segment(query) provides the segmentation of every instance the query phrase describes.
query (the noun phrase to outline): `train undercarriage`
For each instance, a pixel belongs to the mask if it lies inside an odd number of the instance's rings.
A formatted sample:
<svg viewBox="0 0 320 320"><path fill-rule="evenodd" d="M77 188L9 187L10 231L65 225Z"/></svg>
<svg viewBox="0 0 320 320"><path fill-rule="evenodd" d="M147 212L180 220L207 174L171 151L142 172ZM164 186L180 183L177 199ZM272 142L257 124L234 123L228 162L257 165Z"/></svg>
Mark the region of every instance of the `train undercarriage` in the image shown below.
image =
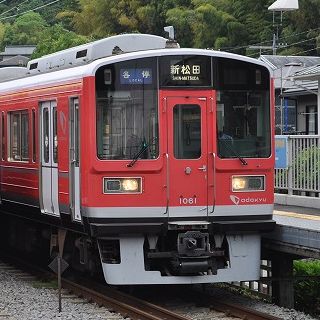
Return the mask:
<svg viewBox="0 0 320 320"><path fill-rule="evenodd" d="M73 269L92 275L103 274L105 281L109 284L118 285L163 284L211 283L216 282L252 280L259 278L260 255L260 235L251 233L245 234L213 234L207 230L197 230L190 227L189 230L169 230L162 234L126 234L96 239L83 234L67 231L64 244L63 257ZM42 261L50 262L59 252L58 243L58 228L28 221L16 217L6 216L6 230L1 230L2 237L1 244L5 243L27 255L41 256Z"/></svg>

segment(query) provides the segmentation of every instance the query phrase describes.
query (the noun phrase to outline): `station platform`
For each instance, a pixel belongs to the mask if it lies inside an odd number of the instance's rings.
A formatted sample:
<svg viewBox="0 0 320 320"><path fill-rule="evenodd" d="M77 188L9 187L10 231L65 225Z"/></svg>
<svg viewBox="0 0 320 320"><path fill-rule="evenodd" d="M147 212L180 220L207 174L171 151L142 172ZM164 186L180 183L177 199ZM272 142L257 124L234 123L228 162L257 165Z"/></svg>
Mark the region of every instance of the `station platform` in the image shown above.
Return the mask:
<svg viewBox="0 0 320 320"><path fill-rule="evenodd" d="M289 308L294 308L294 282L293 261L296 260L309 258L314 259L320 259L320 209L318 205L320 198L316 198L317 201L311 200L307 207L283 204L275 204L273 214L273 218L276 222L276 226L274 232L262 234L262 257L271 260L272 270L272 276L275 280L272 283L272 294L274 302L279 305ZM312 207L315 202L316 206Z"/></svg>
<svg viewBox="0 0 320 320"><path fill-rule="evenodd" d="M320 209L305 207L292 206L275 204L273 214L273 218L279 225L288 226L306 229L311 230L315 230L320 231Z"/></svg>
<svg viewBox="0 0 320 320"><path fill-rule="evenodd" d="M263 245L262 249L270 249L277 252L285 253L304 258L311 258L320 259L320 209L307 207L303 207L284 205L275 204L273 218L277 224L275 229L272 233L267 233L262 236Z"/></svg>

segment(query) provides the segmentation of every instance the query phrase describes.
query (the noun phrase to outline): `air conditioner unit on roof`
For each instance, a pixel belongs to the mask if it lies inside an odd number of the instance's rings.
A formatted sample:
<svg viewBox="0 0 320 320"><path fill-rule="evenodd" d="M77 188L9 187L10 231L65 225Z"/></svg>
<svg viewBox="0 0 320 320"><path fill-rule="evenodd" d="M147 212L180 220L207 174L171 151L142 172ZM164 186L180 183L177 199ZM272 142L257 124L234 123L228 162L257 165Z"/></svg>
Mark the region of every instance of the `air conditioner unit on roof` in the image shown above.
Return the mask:
<svg viewBox="0 0 320 320"><path fill-rule="evenodd" d="M125 34L123 35L113 36L90 43L64 50L29 61L27 68L30 74L44 73L60 69L68 68L80 65L86 64L97 59L110 56L114 54L131 52L144 50L161 49L166 48L168 40L159 36L144 34Z"/></svg>

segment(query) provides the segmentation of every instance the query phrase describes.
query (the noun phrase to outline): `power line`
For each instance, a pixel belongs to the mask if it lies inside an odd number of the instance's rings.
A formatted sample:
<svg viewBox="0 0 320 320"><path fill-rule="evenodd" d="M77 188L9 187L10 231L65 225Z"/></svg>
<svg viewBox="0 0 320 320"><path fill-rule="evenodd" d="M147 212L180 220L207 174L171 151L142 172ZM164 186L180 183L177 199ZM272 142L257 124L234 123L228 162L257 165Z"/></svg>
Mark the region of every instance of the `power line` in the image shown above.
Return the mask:
<svg viewBox="0 0 320 320"><path fill-rule="evenodd" d="M302 51L292 54L294 56L295 55L299 55L299 54L308 52L319 49L320 47L320 46L318 46L314 48L308 50Z"/></svg>
<svg viewBox="0 0 320 320"><path fill-rule="evenodd" d="M314 40L318 39L316 38L318 37L314 37L309 39L298 41L300 42L293 43L289 45L284 46L286 47L291 47L296 45L299 44Z"/></svg>
<svg viewBox="0 0 320 320"><path fill-rule="evenodd" d="M320 28L320 27L316 27L318 28L311 29L300 33L294 33L290 35L284 37L280 37L279 40L285 39L288 38L295 36L301 35L307 33L308 33L312 31L319 30Z"/></svg>
<svg viewBox="0 0 320 320"><path fill-rule="evenodd" d="M292 56L296 56L300 54L305 53L319 49L320 49L320 46L317 46L317 47L307 50L300 51L296 53L291 54ZM264 51L259 54L263 54L269 52L270 50L266 51ZM252 57L256 55L257 54L252 54L248 55L248 57ZM315 39L314 37L313 39Z"/></svg>
<svg viewBox="0 0 320 320"><path fill-rule="evenodd" d="M29 0L26 0L17 5L13 7L12 7L6 11L2 12L0 15L1 16L15 9L16 7L18 10L19 6L20 6L24 3L28 1Z"/></svg>
<svg viewBox="0 0 320 320"><path fill-rule="evenodd" d="M317 39L317 37L313 37L313 38L308 39L297 42L290 44L288 44L281 47L283 48L287 48L304 43L310 41L312 41ZM270 49L266 51L260 51L260 55L268 52L273 49L272 48L272 47L269 48L265 47L261 47L261 49ZM252 54L248 55L248 57L251 57L257 55L255 54ZM306 52L314 50L315 49L310 49L312 50L300 51L302 52Z"/></svg>
<svg viewBox="0 0 320 320"><path fill-rule="evenodd" d="M257 43L243 46L235 47L228 47L222 48L223 50L232 51L236 51L236 50L248 48L250 46L263 46L264 44L272 42L272 40L268 40L270 41L264 41ZM320 30L320 27L312 29L310 29L310 30L298 33L294 33L290 35L282 37L281 37L277 40L282 40L282 41L291 37L297 36L308 33L313 31Z"/></svg>
<svg viewBox="0 0 320 320"><path fill-rule="evenodd" d="M36 11L53 4L58 2L61 0L57 0L50 2L41 6L37 7L33 9L27 10L23 12L13 15L6 17L0 18L0 21L16 17L24 14L29 12Z"/></svg>

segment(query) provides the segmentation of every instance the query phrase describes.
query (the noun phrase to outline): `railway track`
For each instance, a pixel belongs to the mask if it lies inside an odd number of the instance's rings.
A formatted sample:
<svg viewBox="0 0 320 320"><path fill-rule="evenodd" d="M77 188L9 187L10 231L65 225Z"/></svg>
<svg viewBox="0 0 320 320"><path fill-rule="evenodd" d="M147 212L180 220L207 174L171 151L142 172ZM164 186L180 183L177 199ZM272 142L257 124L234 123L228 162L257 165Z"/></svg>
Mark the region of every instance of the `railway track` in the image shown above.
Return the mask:
<svg viewBox="0 0 320 320"><path fill-rule="evenodd" d="M125 293L118 290L87 279L75 279L74 281L64 278L62 281L62 287L76 297L81 297L83 300L97 303L99 306L103 306L112 312L121 314L125 318L129 318L133 320L186 320L195 319L199 320L206 319L234 319L259 320L281 320L279 318L266 314L238 305L228 303L224 301L220 301L210 296L204 292L199 293L188 289L188 307L184 308L186 302L181 300L170 307L162 307L160 303L148 301ZM40 274L46 277L50 276L48 272L19 260L17 267L1 263L0 269L10 272L13 276L23 280L34 279L33 270L38 278ZM180 291L179 295L184 296Z"/></svg>
<svg viewBox="0 0 320 320"><path fill-rule="evenodd" d="M265 313L256 310L248 307L245 307L239 304L229 302L220 298L215 295L213 296L206 292L186 288L178 289L171 289L171 295L166 297L164 300L159 302L163 306L175 312L189 316L192 319L202 320L203 319L218 319L222 320L227 319L265 320L280 320L281 318ZM155 301L153 297L150 297L151 301ZM158 296L165 295L160 293L159 292Z"/></svg>
<svg viewBox="0 0 320 320"><path fill-rule="evenodd" d="M95 302L119 313L125 317L129 317L130 319L151 320L190 320L190 318L183 316L161 307L141 299L136 298L114 289L108 287L102 288L99 291L95 290L89 289L87 285L80 285L69 280L63 279L62 284L64 288L82 296L91 301Z"/></svg>
<svg viewBox="0 0 320 320"><path fill-rule="evenodd" d="M184 308L185 302L179 303L169 309L167 306L163 307L155 301L150 303L145 299L141 299L112 288L99 284L90 282L84 279L82 284L77 284L68 280L63 280L63 287L83 296L90 300L95 301L97 304L102 305L121 314L125 317L130 317L130 319L145 320L167 320L182 319L186 320L195 319L226 319L232 317L232 319L260 320L282 320L280 318L239 305L219 300L210 296L204 292L200 296L198 292L191 290L191 296L188 292L188 301L193 300L189 306L187 312ZM95 290L88 289L94 285ZM208 310L203 311L204 308ZM203 317L200 314L203 313Z"/></svg>

